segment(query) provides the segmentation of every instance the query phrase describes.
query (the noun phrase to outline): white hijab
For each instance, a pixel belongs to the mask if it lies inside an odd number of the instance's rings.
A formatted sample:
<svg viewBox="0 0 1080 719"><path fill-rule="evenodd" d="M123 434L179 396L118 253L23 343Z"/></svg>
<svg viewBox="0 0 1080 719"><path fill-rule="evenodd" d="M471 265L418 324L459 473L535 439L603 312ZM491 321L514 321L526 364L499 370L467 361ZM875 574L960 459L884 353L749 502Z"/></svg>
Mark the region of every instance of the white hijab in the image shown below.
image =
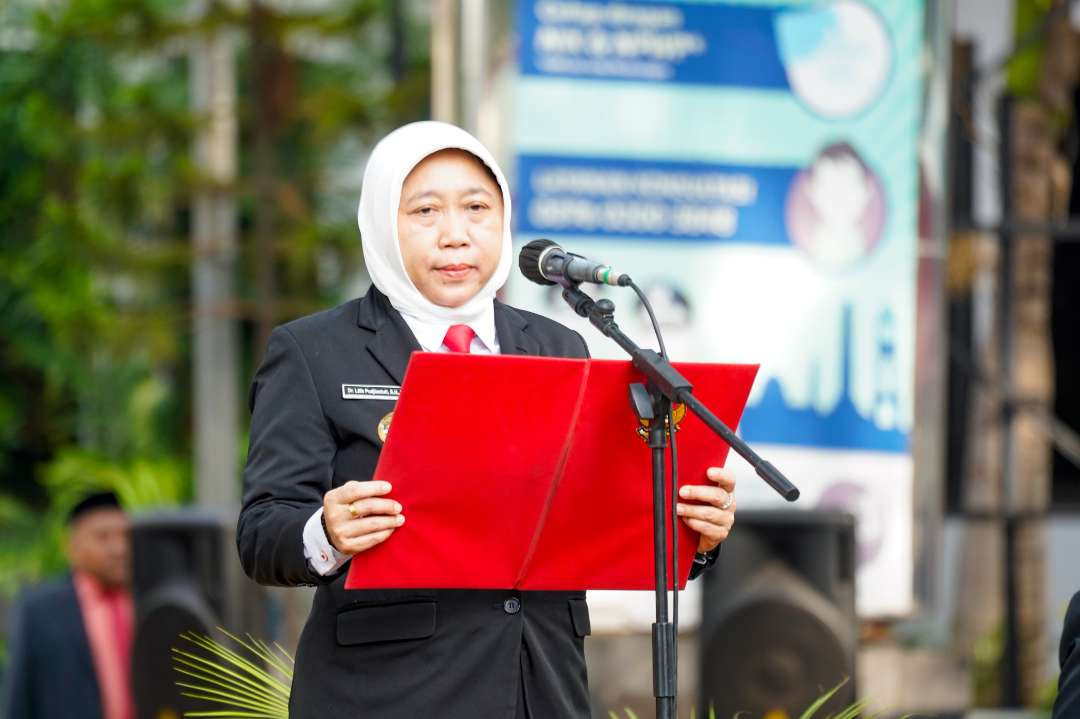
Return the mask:
<svg viewBox="0 0 1080 719"><path fill-rule="evenodd" d="M511 207L510 193L503 173L488 150L473 136L460 128L443 122L425 121L408 124L388 134L373 149L365 169L358 211L358 219L366 268L375 286L388 297L393 307L403 315L424 322L474 323L491 314L496 291L507 281L512 265L512 247L510 227ZM476 156L491 169L501 189L504 209L502 246L498 266L486 285L462 306L454 308L439 306L424 297L409 278L404 266L398 238L397 216L403 184L409 173L426 157L438 151L451 148L464 150Z"/></svg>

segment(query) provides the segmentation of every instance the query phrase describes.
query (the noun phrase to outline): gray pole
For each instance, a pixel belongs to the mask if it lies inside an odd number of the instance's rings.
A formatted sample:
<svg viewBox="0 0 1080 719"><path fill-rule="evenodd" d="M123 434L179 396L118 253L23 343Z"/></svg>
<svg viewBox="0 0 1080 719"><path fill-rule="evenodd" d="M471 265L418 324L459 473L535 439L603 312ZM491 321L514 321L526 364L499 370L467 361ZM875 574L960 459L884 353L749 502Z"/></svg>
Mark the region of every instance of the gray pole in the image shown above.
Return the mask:
<svg viewBox="0 0 1080 719"><path fill-rule="evenodd" d="M431 60L432 64L432 119L457 124L475 135L479 135L479 112L484 99L489 72L491 7L486 0L432 0Z"/></svg>
<svg viewBox="0 0 1080 719"><path fill-rule="evenodd" d="M456 21L457 17L455 0L434 0L432 4L431 63L432 119L452 123L457 122L456 98L458 85L457 78L457 42Z"/></svg>
<svg viewBox="0 0 1080 719"><path fill-rule="evenodd" d="M488 47L487 26L487 8L485 0L461 0L460 46L461 88L461 104L459 121L464 128L474 135L479 135L479 110L483 98L487 73L487 51Z"/></svg>
<svg viewBox="0 0 1080 719"><path fill-rule="evenodd" d="M950 108L951 42L951 5L948 0L930 0L925 4L926 46L929 62L924 75L923 128L919 140L922 165L929 197L931 223L927 235L919 237L915 391L915 418L911 447L914 467L915 557L914 591L917 603L921 608L919 623L925 623L940 607L942 595L938 580L943 528L945 466L944 459L948 341L946 328L945 264L950 229L947 210L951 205L947 146Z"/></svg>
<svg viewBox="0 0 1080 719"><path fill-rule="evenodd" d="M192 280L193 324L193 411L195 500L204 507L234 507L238 502L237 458L238 454L238 344L234 313L234 270L236 254L236 222L232 188L236 175L236 100L233 44L225 32L217 29L195 37L192 42L190 87L194 111L201 123L194 139L194 161L202 180L193 200L192 244L193 248Z"/></svg>

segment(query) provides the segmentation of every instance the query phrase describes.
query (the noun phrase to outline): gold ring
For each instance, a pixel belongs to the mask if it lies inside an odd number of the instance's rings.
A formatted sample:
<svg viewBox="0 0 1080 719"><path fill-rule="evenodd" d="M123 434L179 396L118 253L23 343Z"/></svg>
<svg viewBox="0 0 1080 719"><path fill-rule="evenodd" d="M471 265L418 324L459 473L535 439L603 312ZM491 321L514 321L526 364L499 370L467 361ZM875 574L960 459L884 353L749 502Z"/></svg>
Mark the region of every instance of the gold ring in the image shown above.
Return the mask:
<svg viewBox="0 0 1080 719"><path fill-rule="evenodd" d="M732 494L728 494L728 497L725 503L718 508L723 511L727 510L732 506L734 499Z"/></svg>
<svg viewBox="0 0 1080 719"><path fill-rule="evenodd" d="M353 502L348 505L348 510L351 516L354 518L359 517L359 513Z"/></svg>

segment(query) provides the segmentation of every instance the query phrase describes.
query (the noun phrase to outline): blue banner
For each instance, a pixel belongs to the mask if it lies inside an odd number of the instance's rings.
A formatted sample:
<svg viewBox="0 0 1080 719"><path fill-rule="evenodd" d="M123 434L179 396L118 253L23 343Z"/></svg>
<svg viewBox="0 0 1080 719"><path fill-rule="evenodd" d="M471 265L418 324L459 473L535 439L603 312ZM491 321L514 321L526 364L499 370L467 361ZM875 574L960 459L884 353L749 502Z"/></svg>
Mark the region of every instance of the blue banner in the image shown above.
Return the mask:
<svg viewBox="0 0 1080 719"><path fill-rule="evenodd" d="M707 241L787 245L788 240L784 225L784 200L798 168L745 166L728 164L648 161L624 159L519 155L517 159L517 231L537 235L586 235L601 237L660 240Z"/></svg>
<svg viewBox="0 0 1080 719"><path fill-rule="evenodd" d="M518 69L511 98L515 242L550 236L565 247L631 275L649 298L672 359L755 363L761 368L738 430L751 445L789 475L803 492L799 507L851 510L859 515L859 611L865 615L900 615L911 607L912 512L916 279L919 187L918 142L921 102L922 0L518 0L517 26ZM623 358L623 352L565 306L557 288L544 288L516 278L508 287L507 300L578 328L596 357ZM641 344L652 343L651 321L632 296L616 288L593 289L616 303L620 327ZM728 458L738 477L741 507L781 502L744 462Z"/></svg>
<svg viewBox="0 0 1080 719"><path fill-rule="evenodd" d="M521 35L521 71L528 75L703 84L785 89L788 85L775 33L774 8L675 2L651 3L613 3L576 0L524 0L520 2L518 27Z"/></svg>

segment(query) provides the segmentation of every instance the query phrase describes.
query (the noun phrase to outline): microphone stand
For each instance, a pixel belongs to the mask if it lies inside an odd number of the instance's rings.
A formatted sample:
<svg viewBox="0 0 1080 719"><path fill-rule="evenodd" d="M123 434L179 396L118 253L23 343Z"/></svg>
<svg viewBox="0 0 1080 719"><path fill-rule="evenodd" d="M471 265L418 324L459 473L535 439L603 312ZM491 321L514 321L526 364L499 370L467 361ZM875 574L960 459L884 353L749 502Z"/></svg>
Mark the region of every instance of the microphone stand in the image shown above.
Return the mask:
<svg viewBox="0 0 1080 719"><path fill-rule="evenodd" d="M586 318L606 336L614 341L630 355L633 364L648 380L647 390L639 384L630 385L630 401L639 419L649 420L648 444L651 449L656 616L652 629L653 679L657 719L675 719L677 688L674 626L668 619L665 513L664 457L668 434L675 428L667 428L668 411L672 403L682 403L750 464L761 478L789 502L798 499L799 491L778 469L758 455L741 439L692 394L692 384L667 361L653 350L642 349L619 328L614 319L615 305L607 298L595 301L579 289L579 283L564 280L562 296L578 315ZM678 591L678 578L674 577L674 591Z"/></svg>

